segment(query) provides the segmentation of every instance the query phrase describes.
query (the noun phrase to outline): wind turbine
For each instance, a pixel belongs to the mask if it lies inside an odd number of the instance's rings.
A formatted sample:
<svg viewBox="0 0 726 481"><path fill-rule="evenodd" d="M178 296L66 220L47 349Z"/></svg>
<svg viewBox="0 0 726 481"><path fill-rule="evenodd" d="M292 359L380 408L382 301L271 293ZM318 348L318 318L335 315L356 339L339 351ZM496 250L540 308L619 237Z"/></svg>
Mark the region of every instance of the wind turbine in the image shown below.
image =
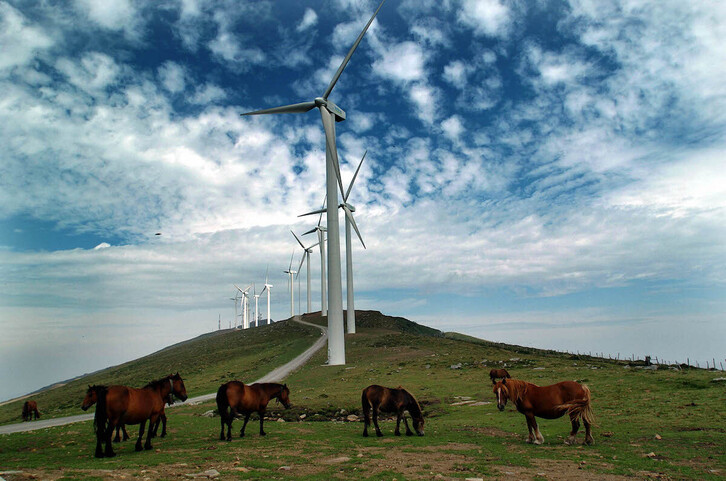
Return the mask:
<svg viewBox="0 0 726 481"><path fill-rule="evenodd" d="M234 323L235 330L237 327L237 320L238 316L237 311L237 306L239 297L239 293L235 293L235 297L233 298L231 298L229 299L234 301L235 312Z"/></svg>
<svg viewBox="0 0 726 481"><path fill-rule="evenodd" d="M307 313L311 312L311 288L310 265L310 254L315 246L317 246L319 243L314 244L306 248L301 241L293 231L291 232L303 250L303 254L301 258L301 261L299 266L297 275L299 276L300 270L304 261L306 261L307 271Z"/></svg>
<svg viewBox="0 0 726 481"><path fill-rule="evenodd" d="M258 309L258 299L259 301L260 294L256 294L256 288L254 288L254 294L253 294L255 301L255 326L260 328L259 324L260 318L259 320Z"/></svg>
<svg viewBox="0 0 726 481"><path fill-rule="evenodd" d="M298 272L291 269L294 253L294 248L291 257L290 264L288 270L282 271L289 275L290 296L290 301L291 317L295 316L294 315L294 282L293 275Z"/></svg>
<svg viewBox="0 0 726 481"><path fill-rule="evenodd" d="M326 206L327 194L326 196L321 209L318 223L316 227L302 234L303 236L311 233L316 232L318 237L318 245L320 246L321 266L321 316L327 316L327 300L326 277L326 273L325 236L325 232L328 230L323 226L321 226L322 212L326 212L325 204Z"/></svg>
<svg viewBox="0 0 726 481"><path fill-rule="evenodd" d="M252 285L250 285L246 288L244 290L239 287L235 284L233 284L237 289L243 296L243 329L249 329L249 294L248 292Z"/></svg>
<svg viewBox="0 0 726 481"><path fill-rule="evenodd" d="M363 155L353 176L347 190L343 195L343 202L338 206L344 211L345 215L346 251L346 275L347 287L346 291L347 297L347 333L352 334L356 333L355 322L354 292L353 281L352 244L351 225L356 233L363 247L366 247L353 216L353 212L355 212L355 207L347 202L351 192L354 183L367 153L367 149ZM302 215L309 215L322 212L323 210L308 213Z"/></svg>
<svg viewBox="0 0 726 481"><path fill-rule="evenodd" d="M268 283L268 274L266 271L266 278L263 290L261 292L262 295L266 290L267 292L267 324L269 325L271 321L270 314L270 298L272 285Z"/></svg>
<svg viewBox="0 0 726 481"><path fill-rule="evenodd" d="M241 115L251 115L285 113L305 113L317 107L320 112L326 139L326 192L329 199L327 211L328 247L328 292L329 298L328 327L328 365L345 364L345 346L342 301L342 291L339 236L340 237L337 204L333 199L338 199L338 187L342 195L343 189L340 174L336 143L334 121L339 122L346 119L346 113L328 98L357 47L385 1L383 0L378 7L348 52L322 96L311 101L249 112Z"/></svg>

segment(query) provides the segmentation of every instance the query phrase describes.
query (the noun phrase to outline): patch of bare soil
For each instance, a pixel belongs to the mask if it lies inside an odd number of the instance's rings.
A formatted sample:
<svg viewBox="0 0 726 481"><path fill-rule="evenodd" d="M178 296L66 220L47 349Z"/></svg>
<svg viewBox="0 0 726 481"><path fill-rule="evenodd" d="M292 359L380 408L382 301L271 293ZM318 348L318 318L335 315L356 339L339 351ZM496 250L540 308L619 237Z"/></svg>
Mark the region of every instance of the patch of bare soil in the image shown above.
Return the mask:
<svg viewBox="0 0 726 481"><path fill-rule="evenodd" d="M492 479L501 480L531 480L548 479L562 481L619 481L632 480L633 477L618 475L608 474L588 469L585 463L565 460L530 459L534 467L510 466L492 466L500 474ZM657 473L641 472L635 479L668 479ZM600 463L599 468L607 468L612 467L606 463Z"/></svg>

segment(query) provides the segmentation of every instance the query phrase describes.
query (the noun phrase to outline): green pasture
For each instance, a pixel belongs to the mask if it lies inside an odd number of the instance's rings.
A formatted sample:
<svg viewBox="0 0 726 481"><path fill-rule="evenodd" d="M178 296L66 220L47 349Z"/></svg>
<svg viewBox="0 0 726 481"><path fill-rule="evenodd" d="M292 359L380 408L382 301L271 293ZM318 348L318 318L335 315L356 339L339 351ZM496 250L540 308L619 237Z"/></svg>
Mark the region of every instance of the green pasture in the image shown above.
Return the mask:
<svg viewBox="0 0 726 481"><path fill-rule="evenodd" d="M250 421L245 439L238 436L242 421L234 421L232 443L219 441L220 419L200 416L215 407L213 402L169 409L169 437L153 440L154 450L136 453L132 440L116 446L117 456L111 459L93 459L95 440L90 422L32 432L0 436L0 470L18 470L49 479L170 479L214 469L220 473L219 479L453 479L500 477L514 479L597 479L723 479L726 474L726 385L712 381L724 373L701 370L647 370L619 362L499 345L442 333L374 313L361 313L359 334L346 336L347 366L324 366L324 349L286 380L293 406L289 411L271 402L265 426L267 437L259 437L257 418ZM586 383L592 392L596 423L593 446L563 444L571 426L566 418L538 421L546 443L540 446L525 444L527 431L524 418L510 404L504 412L497 411L487 372L493 367L506 367L514 377L543 385L567 379ZM193 370L186 359L172 357L178 370L199 393L210 392L224 380L260 377L242 364L253 360L268 369L293 357L293 348L300 352L319 335L315 330L281 323L243 335L267 336L275 342L246 342L238 361L208 369L197 359ZM417 397L426 415L425 437L393 437L394 420L382 421L383 438L362 438L362 422L346 421L347 416L360 413L361 389L372 383L393 387L402 385ZM222 337L241 335L229 332Z"/></svg>

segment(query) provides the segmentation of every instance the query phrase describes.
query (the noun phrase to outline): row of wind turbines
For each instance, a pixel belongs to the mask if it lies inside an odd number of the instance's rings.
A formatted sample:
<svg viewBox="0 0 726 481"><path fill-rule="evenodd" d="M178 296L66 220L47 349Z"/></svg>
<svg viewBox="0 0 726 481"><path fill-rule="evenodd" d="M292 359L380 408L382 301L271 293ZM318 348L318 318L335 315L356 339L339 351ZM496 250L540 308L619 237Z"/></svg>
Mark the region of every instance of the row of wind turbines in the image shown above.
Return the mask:
<svg viewBox="0 0 726 481"><path fill-rule="evenodd" d="M244 113L243 116L254 115L292 113L305 113L316 107L320 113L326 138L326 191L327 207L304 215L320 213L326 212L327 245L320 224L313 231L318 231L318 244L321 250L321 263L325 262L326 257L324 250L327 246L327 286L324 281L325 269L321 269L322 313L327 314L328 324L328 365L345 365L345 331L343 318L342 287L340 255L340 240L338 208L342 208L345 213L346 225L347 301L349 331L355 332L351 243L350 229L352 225L362 243L363 241L352 214L355 210L347 201L355 176L347 191L343 190L336 143L335 123L346 120L346 113L328 98L344 70L368 29L386 0L383 0L370 18L343 60L322 96L310 101ZM309 251L303 246L305 253L304 258L309 258ZM342 203L338 203L338 192L342 198ZM325 303L327 292L327 312Z"/></svg>

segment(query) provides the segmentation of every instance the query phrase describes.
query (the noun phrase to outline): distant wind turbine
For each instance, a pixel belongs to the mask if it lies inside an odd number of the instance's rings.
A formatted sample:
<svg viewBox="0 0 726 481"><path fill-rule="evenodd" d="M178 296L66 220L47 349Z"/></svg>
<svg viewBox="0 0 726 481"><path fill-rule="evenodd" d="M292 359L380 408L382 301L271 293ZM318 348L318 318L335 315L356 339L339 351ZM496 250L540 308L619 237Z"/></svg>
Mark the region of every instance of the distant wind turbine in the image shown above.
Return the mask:
<svg viewBox="0 0 726 481"><path fill-rule="evenodd" d="M263 294L266 290L267 292L267 322L268 326L271 322L270 309L270 304L271 288L274 286L268 283L268 274L266 270L266 275L264 287L260 294Z"/></svg>
<svg viewBox="0 0 726 481"><path fill-rule="evenodd" d="M318 237L318 244L320 247L321 271L321 316L327 316L327 300L326 277L326 266L325 243L325 233L327 229L323 226L321 226L322 212L326 212L325 206L327 198L327 195L324 200L322 209L321 209L318 223L316 227L302 234L303 236L311 233L316 232Z"/></svg>
<svg viewBox="0 0 726 481"><path fill-rule="evenodd" d="M342 292L339 235L339 222L337 210L338 187L342 195L343 190L339 167L335 134L335 125L333 119L337 122L345 120L346 116L345 112L328 99L342 73L375 17L385 2L383 0L378 7L348 52L322 96L307 102L249 112L241 115L251 115L285 113L305 113L317 107L320 112L326 139L326 190L329 201L327 210L328 246L328 292L329 298L328 327L328 365L345 364L345 346L342 301Z"/></svg>
<svg viewBox="0 0 726 481"><path fill-rule="evenodd" d="M260 327L260 320L258 312L258 299L259 301L260 294L256 294L256 288L252 287L254 288L254 294L253 294L255 301L255 325L256 327Z"/></svg>
<svg viewBox="0 0 726 481"><path fill-rule="evenodd" d="M290 297L290 305L291 317L295 316L294 315L294 275L297 271L291 270L294 254L294 248L291 257L290 264L288 270L283 271L289 275Z"/></svg>
<svg viewBox="0 0 726 481"><path fill-rule="evenodd" d="M311 287L310 264L310 254L315 246L316 246L320 243L316 243L306 248L296 234L292 230L291 232L303 250L303 254L301 260L298 270L297 276L299 276L300 271L302 267L303 262L306 261L307 277L307 313L311 312Z"/></svg>
<svg viewBox="0 0 726 481"><path fill-rule="evenodd" d="M351 192L354 183L367 153L367 149L363 155L353 176L347 190L343 195L343 202L338 206L344 211L345 215L346 251L346 275L347 287L346 291L347 297L347 314L346 318L347 322L347 333L352 334L356 332L353 278L352 247L351 225L353 227L363 247L366 248L365 244L353 216L353 212L355 212L355 207L347 202ZM317 210L304 215L309 215L322 212L322 210Z"/></svg>
<svg viewBox="0 0 726 481"><path fill-rule="evenodd" d="M238 316L237 311L237 306L239 297L239 293L235 292L235 297L229 299L234 301L235 314L234 317L234 324L235 330L237 327L237 320Z"/></svg>
<svg viewBox="0 0 726 481"><path fill-rule="evenodd" d="M250 327L249 320L249 295L248 291L253 287L250 285L246 288L244 290L239 287L234 283L235 288L242 294L243 298L242 300L243 304L243 329L247 329Z"/></svg>

